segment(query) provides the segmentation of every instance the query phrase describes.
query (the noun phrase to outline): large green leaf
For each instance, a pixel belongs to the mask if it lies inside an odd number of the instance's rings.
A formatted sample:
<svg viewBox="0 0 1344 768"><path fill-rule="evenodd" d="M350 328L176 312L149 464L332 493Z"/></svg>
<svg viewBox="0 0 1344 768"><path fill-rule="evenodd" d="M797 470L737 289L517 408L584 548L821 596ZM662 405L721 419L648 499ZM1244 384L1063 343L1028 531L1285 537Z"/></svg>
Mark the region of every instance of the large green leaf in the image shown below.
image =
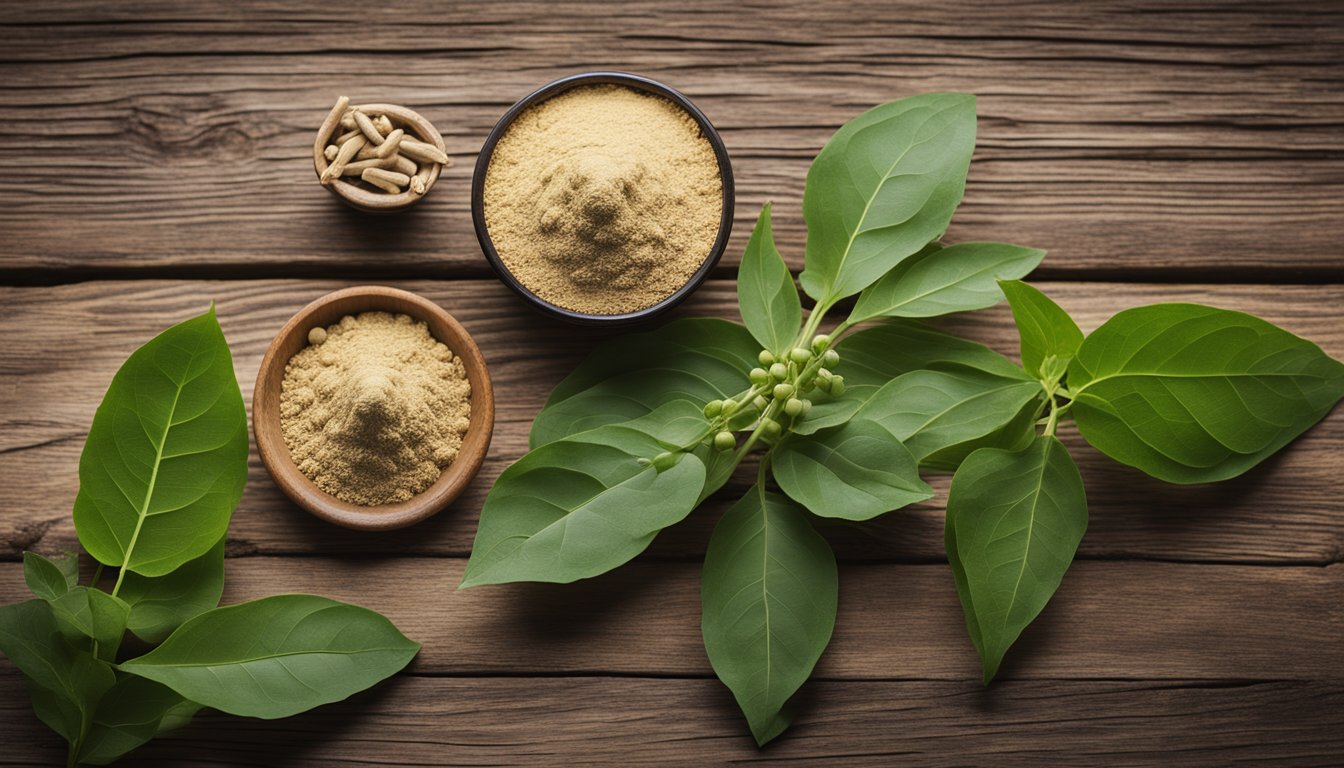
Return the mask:
<svg viewBox="0 0 1344 768"><path fill-rule="evenodd" d="M984 681L988 683L995 675L1007 650L1055 593L1087 527L1086 497L1079 472L1063 445L1054 436L1041 436L1019 452L986 447L969 455L954 475L947 503L946 538L949 559L970 634L981 657Z"/></svg>
<svg viewBox="0 0 1344 768"><path fill-rule="evenodd" d="M23 552L23 559L25 583L33 594L50 602L59 598L76 585L78 576L78 560L74 554L69 553L61 557L50 559L33 552Z"/></svg>
<svg viewBox="0 0 1344 768"><path fill-rule="evenodd" d="M1017 280L1000 281L1000 286L1007 297L1020 335L1022 364L1026 371L1040 380L1057 380L1084 340L1083 334L1071 317L1060 307L1034 287Z"/></svg>
<svg viewBox="0 0 1344 768"><path fill-rule="evenodd" d="M932 490L919 478L917 464L907 449L885 427L866 419L854 419L843 425L823 430L811 435L791 437L772 452L773 477L788 496L819 516L852 520L866 520L932 496Z"/></svg>
<svg viewBox="0 0 1344 768"><path fill-rule="evenodd" d="M1042 250L991 242L971 242L942 247L932 243L914 256L904 261L862 292L848 320L854 323L881 316L898 317L930 317L991 307L1005 298L996 281L1024 277L1039 264L1046 253Z"/></svg>
<svg viewBox="0 0 1344 768"><path fill-rule="evenodd" d="M148 643L159 643L184 622L218 605L224 586L224 563L225 541L221 540L205 554L186 563L167 575L156 577L147 577L132 573L127 573L118 595L131 607L126 627Z"/></svg>
<svg viewBox="0 0 1344 768"><path fill-rule="evenodd" d="M843 338L836 348L842 359L835 371L845 376L846 390L840 399L820 394L812 396L815 402L807 417L794 428L795 433L807 434L842 424L851 417L882 387L901 375L925 369L954 372L981 372L1011 381L1030 382L1034 381L1018 365L981 344L939 332L913 320L894 320L860 330Z"/></svg>
<svg viewBox="0 0 1344 768"><path fill-rule="evenodd" d="M624 563L644 550L660 530L683 519L697 505L706 481L706 466L694 452L677 452L661 466L648 460L696 440L708 426L703 414L690 403L678 399L637 420L604 426L547 444L532 451L503 472L486 498L472 551L461 586L520 581L570 582L604 573Z"/></svg>
<svg viewBox="0 0 1344 768"><path fill-rule="evenodd" d="M706 552L702 582L702 631L706 652L717 675L731 689L759 745L770 741L787 727L790 719L781 712L786 702L807 679L831 637L837 609L838 580L835 558L827 542L814 530L805 512L787 498L755 485L743 499L733 506L716 526Z"/></svg>
<svg viewBox="0 0 1344 768"><path fill-rule="evenodd" d="M96 709L79 753L79 763L91 765L107 765L142 745L157 735L190 719L202 707L185 699L170 688L142 677L120 673L114 686L103 696Z"/></svg>
<svg viewBox="0 0 1344 768"><path fill-rule="evenodd" d="M420 645L402 635L388 619L368 609L312 595L282 595L208 611L183 624L161 645L145 655L122 663L118 669L159 683L198 704L232 714L267 719L287 717L326 703L342 700L402 670L418 652Z"/></svg>
<svg viewBox="0 0 1344 768"><path fill-rule="evenodd" d="M700 404L734 395L747 388L747 372L755 365L760 346L743 326L720 319L679 319L651 332L620 336L602 344L554 389L546 405L533 422L529 446L536 448L563 437L604 425L638 418L667 403L680 399Z"/></svg>
<svg viewBox="0 0 1344 768"><path fill-rule="evenodd" d="M66 640L50 604L43 600L37 599L0 607L0 649L29 681L35 712L42 721L71 743L78 740L101 697L114 683L113 671L87 651L77 648Z"/></svg>
<svg viewBox="0 0 1344 768"><path fill-rule="evenodd" d="M771 224L771 207L768 203L763 209L746 247L739 269L737 286L740 312L746 327L763 348L781 354L788 351L799 332L801 321L801 306L798 293L789 270L774 243Z"/></svg>
<svg viewBox="0 0 1344 768"><path fill-rule="evenodd" d="M1068 383L1074 397L1072 413L1084 438L1108 456L1170 483L1214 482L1239 475L1270 456L1324 416L1344 394L1344 364L1325 355L1319 347L1265 321L1243 313L1190 304L1162 304L1121 311L1088 337L1068 370Z"/></svg>
<svg viewBox="0 0 1344 768"><path fill-rule="evenodd" d="M823 305L861 291L906 258L943 234L961 198L975 141L975 97L968 94L944 93L915 96L881 105L844 124L821 150L808 172L802 209L808 228L805 269L799 279L805 291Z"/></svg>
<svg viewBox="0 0 1344 768"><path fill-rule="evenodd" d="M74 520L81 543L100 562L149 576L163 575L206 553L223 535L246 482L248 445L247 420L228 347L212 310L168 329L132 354L115 376L95 416L80 461L80 489L74 507Z"/></svg>
<svg viewBox="0 0 1344 768"><path fill-rule="evenodd" d="M1018 414L1042 394L1041 384L1035 382L999 376L970 368L951 370L921 370L903 374L877 390L857 412L856 417L876 421L898 438L918 461L941 451L993 435L1015 420Z"/></svg>

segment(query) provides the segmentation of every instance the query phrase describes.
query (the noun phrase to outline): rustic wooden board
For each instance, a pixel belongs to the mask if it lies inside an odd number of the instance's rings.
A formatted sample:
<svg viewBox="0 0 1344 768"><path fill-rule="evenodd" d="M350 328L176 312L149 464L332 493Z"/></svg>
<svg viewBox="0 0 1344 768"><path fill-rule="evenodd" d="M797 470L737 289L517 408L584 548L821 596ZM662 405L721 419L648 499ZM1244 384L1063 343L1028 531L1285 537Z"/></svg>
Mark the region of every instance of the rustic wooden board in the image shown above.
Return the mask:
<svg viewBox="0 0 1344 768"><path fill-rule="evenodd" d="M0 557L15 559L23 549L58 550L76 544L69 512L78 486L77 463L89 421L113 373L131 351L165 327L216 303L248 400L262 352L280 326L306 302L347 282L278 281L160 282L93 282L54 287L0 288L0 404L0 476L14 480L0 483ZM1339 561L1344 550L1344 517L1338 492L1339 457L1344 450L1344 422L1337 413L1262 467L1237 480L1212 486L1180 487L1159 483L1102 457L1071 434L1089 491L1091 524L1081 552L1084 557L1133 557L1201 561L1325 563ZM529 423L553 386L574 367L600 335L574 332L533 315L494 280L396 283L439 302L462 321L484 352L497 390L497 428L489 459L474 485L453 508L423 525L377 536L341 530L307 516L278 493L254 455L250 483L229 535L233 554L329 553L464 554L469 551L482 498L499 472L525 451ZM1043 286L1089 330L1121 308L1157 301L1195 300L1256 313L1322 344L1327 353L1344 358L1344 325L1339 322L1344 286L1218 286L1052 283ZM937 499L864 526L837 525L829 531L846 559L942 560L942 519L947 477L934 477ZM696 557L701 553L722 502L658 538L651 552L663 557ZM950 326L1015 356L1016 335L1005 307L963 318ZM737 316L732 282L711 280L678 314Z"/></svg>
<svg viewBox="0 0 1344 768"><path fill-rule="evenodd" d="M986 690L974 682L868 681L810 683L796 702L801 712L789 734L758 753L727 691L717 681L639 678L447 678L403 677L347 701L281 721L260 721L207 713L183 731L141 749L133 758L134 765L198 768L209 766L390 766L723 765L742 762L804 766L910 766L988 765L1027 768L1088 765L1197 768L1257 764L1283 768L1336 766L1344 744L1344 695L1337 686L1296 682L1009 681ZM0 671L0 767L61 765L64 746L33 717L17 674Z"/></svg>
<svg viewBox="0 0 1344 768"><path fill-rule="evenodd" d="M370 15L362 4L343 3L361 31L315 21L341 9L286 11L262 0L221 15L187 4L12 4L0 13L7 44L0 65L0 96L11 121L44 129L0 134L0 166L10 183L0 187L0 274L15 280L75 279L80 273L251 276L369 272L431 277L484 273L466 207L472 163L486 133L510 102L554 77L600 67L633 70L665 80L694 97L721 129L735 162L740 202L724 269L735 263L762 202L775 200L779 243L796 267L802 254L801 191L809 160L839 123L867 107L909 93L955 88L980 94L979 156L950 240L995 239L1049 248L1048 275L1170 275L1211 280L1344 276L1344 222L1337 209L1344 192L1344 81L1330 75L1344 40L1344 13L1336 3L1173 7L1168 1L1092 4L1001 3L964 13L918 4L773 3L746 14L693 3L535 7L517 2L454 7L422 1ZM374 221L347 211L315 183L307 150L317 124L339 92L413 105L437 123L455 161L428 202L409 215Z"/></svg>
<svg viewBox="0 0 1344 768"><path fill-rule="evenodd" d="M424 647L411 668L416 674L613 674L687 677L712 675L700 641L699 563L635 563L596 579L572 585L509 585L456 590L465 561L457 558L403 558L247 557L228 560L225 603L238 602L281 592L315 592L378 610ZM1344 600L1344 565L1321 567L1222 566L1141 562L1076 562L1058 593L1003 663L1001 679L1069 679L1344 680L1344 615L1336 609ZM832 641L815 674L824 680L903 679L966 681L979 680L979 663L966 631L949 568L939 565L854 565L841 568L840 609ZM20 564L0 563L0 605L26 598Z"/></svg>

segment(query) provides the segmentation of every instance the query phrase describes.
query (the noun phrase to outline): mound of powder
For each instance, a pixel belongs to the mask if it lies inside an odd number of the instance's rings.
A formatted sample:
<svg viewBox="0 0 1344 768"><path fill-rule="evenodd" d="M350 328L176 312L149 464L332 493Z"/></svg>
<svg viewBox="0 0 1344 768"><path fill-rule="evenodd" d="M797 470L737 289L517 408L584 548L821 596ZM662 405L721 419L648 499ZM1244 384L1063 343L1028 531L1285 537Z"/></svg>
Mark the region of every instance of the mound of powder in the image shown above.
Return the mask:
<svg viewBox="0 0 1344 768"><path fill-rule="evenodd" d="M280 398L282 434L296 466L322 490L346 502L368 507L405 501L431 486L458 454L470 417L470 387L463 364L446 346L433 338L425 324L401 313L369 312L345 317L327 329L315 328L309 332L310 345L293 356L286 366Z"/></svg>
<svg viewBox="0 0 1344 768"><path fill-rule="evenodd" d="M573 88L527 109L513 121L494 149L484 183L484 212L488 231L500 258L519 281L538 296L561 307L590 314L620 314L650 307L682 287L710 254L719 229L723 202L723 187L714 150L691 115L666 98L617 85L598 85Z"/></svg>

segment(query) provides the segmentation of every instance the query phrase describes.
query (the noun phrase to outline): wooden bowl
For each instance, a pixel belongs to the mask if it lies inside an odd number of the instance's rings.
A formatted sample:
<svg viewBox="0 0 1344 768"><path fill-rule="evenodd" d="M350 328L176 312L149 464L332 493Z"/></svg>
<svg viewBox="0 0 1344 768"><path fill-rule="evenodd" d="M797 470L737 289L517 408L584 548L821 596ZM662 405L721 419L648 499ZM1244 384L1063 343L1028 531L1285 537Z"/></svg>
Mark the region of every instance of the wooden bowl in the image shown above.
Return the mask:
<svg viewBox="0 0 1344 768"><path fill-rule="evenodd" d="M435 303L411 293L387 287L363 286L336 291L317 299L295 314L275 336L261 363L253 395L253 429L260 457L277 485L291 500L317 517L348 528L364 530L387 530L408 526L436 514L457 498L477 473L487 452L493 431L494 406L491 382L484 360L471 337L453 317ZM288 361L308 344L307 335L310 328L331 326L345 316L368 311L400 312L427 323L431 334L462 360L471 388L471 414L459 454L432 486L406 502L377 506L362 506L343 501L319 489L294 463L282 434L280 412L281 387Z"/></svg>
<svg viewBox="0 0 1344 768"><path fill-rule="evenodd" d="M408 190L398 194L372 191L341 177L325 187L353 208L373 213L389 213L408 208L427 196L440 175L443 166L434 163L426 178L426 191L421 195ZM440 134L432 124L417 112L400 106L387 104L351 105L368 114L385 114L397 124L404 125L407 133L422 141L435 145L446 154L446 147ZM313 148L315 169L319 179L329 164L324 154L325 147L338 135L340 115L330 115L318 131Z"/></svg>

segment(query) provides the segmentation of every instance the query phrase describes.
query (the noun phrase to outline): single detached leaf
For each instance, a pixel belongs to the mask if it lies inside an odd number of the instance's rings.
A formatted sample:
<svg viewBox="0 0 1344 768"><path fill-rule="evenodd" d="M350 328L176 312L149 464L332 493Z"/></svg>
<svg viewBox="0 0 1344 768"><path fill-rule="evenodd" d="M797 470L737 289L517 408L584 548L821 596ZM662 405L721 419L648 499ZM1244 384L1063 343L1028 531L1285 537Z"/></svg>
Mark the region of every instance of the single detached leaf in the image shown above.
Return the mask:
<svg viewBox="0 0 1344 768"><path fill-rule="evenodd" d="M32 594L50 602L55 600L68 592L77 583L78 563L76 555L70 554L54 559L50 559L33 552L24 552L23 557L25 582Z"/></svg>
<svg viewBox="0 0 1344 768"><path fill-rule="evenodd" d="M862 292L848 322L855 323L881 316L918 318L935 316L990 307L1005 299L997 281L1024 277L1038 265L1046 251L1006 244L987 242L971 242L942 247L932 243L914 256L904 261Z"/></svg>
<svg viewBox="0 0 1344 768"><path fill-rule="evenodd" d="M762 347L776 353L787 352L799 331L801 320L801 303L790 272L774 243L771 224L771 205L766 203L747 245L739 269L737 286L740 311L744 324Z"/></svg>
<svg viewBox="0 0 1344 768"><path fill-rule="evenodd" d="M679 319L651 332L620 336L602 344L557 386L533 423L529 443L533 449L561 438L604 425L636 419L671 401L682 400L700 404L732 396L747 388L747 374L756 364L760 347L745 327L719 319Z"/></svg>
<svg viewBox="0 0 1344 768"><path fill-rule="evenodd" d="M58 626L69 641L77 647L96 648L99 657L105 661L113 660L125 633L130 607L118 597L90 587L77 586L51 603Z"/></svg>
<svg viewBox="0 0 1344 768"><path fill-rule="evenodd" d="M228 347L212 310L167 330L132 354L115 376L95 416L80 461L80 489L74 507L74 520L81 543L97 561L148 576L161 576L206 553L223 535L246 482L248 445L247 419Z"/></svg>
<svg viewBox="0 0 1344 768"><path fill-rule="evenodd" d="M368 609L312 595L282 595L208 611L183 624L161 645L145 655L122 663L118 669L163 684L189 701L235 715L271 719L287 717L327 703L340 701L377 683L403 669L419 651L419 644L404 637L388 619Z"/></svg>
<svg viewBox="0 0 1344 768"><path fill-rule="evenodd" d="M844 124L821 150L807 174L803 208L808 229L805 270L799 277L805 291L823 305L857 293L944 233L962 196L975 140L975 97L968 94L944 93L915 96L881 105Z"/></svg>
<svg viewBox="0 0 1344 768"><path fill-rule="evenodd" d="M67 642L59 626L51 605L43 600L36 599L0 607L0 649L28 680L35 712L41 720L68 741L77 741L85 721L103 695L115 683L111 667Z"/></svg>
<svg viewBox="0 0 1344 768"><path fill-rule="evenodd" d="M1074 395L1072 413L1084 438L1107 456L1174 484L1221 481L1241 474L1273 454L1327 414L1344 393L1344 365L1324 354L1318 346L1251 315L1192 304L1161 304L1127 310L1115 315L1087 338L1068 370L1068 384Z"/></svg>
<svg viewBox="0 0 1344 768"><path fill-rule="evenodd" d="M893 320L849 334L836 346L842 360L835 371L845 376L846 388L843 397L835 398L824 395L813 396L814 405L805 420L794 428L795 433L806 434L842 424L850 418L882 387L901 375L925 369L954 372L983 372L1010 381L1035 382L1018 365L983 345L933 330L914 320Z"/></svg>
<svg viewBox="0 0 1344 768"><path fill-rule="evenodd" d="M994 677L1008 648L1045 606L1058 587L1075 554L1087 525L1086 499L1081 477L1062 443L1052 436L1041 436L1025 449L1015 452L992 448L977 450L968 457L954 475L947 503L946 538L949 558L970 634L980 655L986 684Z"/></svg>
<svg viewBox="0 0 1344 768"><path fill-rule="evenodd" d="M162 732L166 724L177 727L191 718L202 706L188 701L168 687L138 676L121 673L112 688L103 696L96 709L79 754L79 763L91 765L107 765L134 750Z"/></svg>
<svg viewBox="0 0 1344 768"><path fill-rule="evenodd" d="M916 461L905 447L884 427L867 419L854 419L841 426L823 430L812 435L791 437L772 452L773 477L788 496L818 516L853 520L867 520L882 514L931 497L934 493L919 477Z"/></svg>
<svg viewBox="0 0 1344 768"><path fill-rule="evenodd" d="M207 553L186 563L167 575L156 577L145 577L128 571L123 581L119 595L131 608L126 627L144 641L154 644L162 642L169 634L184 622L218 605L224 587L224 562L225 542L222 538Z"/></svg>
<svg viewBox="0 0 1344 768"><path fill-rule="evenodd" d="M503 472L486 498L473 548L461 586L520 581L570 582L604 573L630 560L645 549L660 530L683 519L697 504L706 480L706 467L695 453L674 453L667 466L648 463L652 458L695 440L708 425L698 408L685 401L674 401L639 419L600 427L559 440L532 451Z"/></svg>
<svg viewBox="0 0 1344 768"><path fill-rule="evenodd" d="M806 681L830 640L837 610L838 580L835 558L827 542L813 528L805 512L787 498L756 486L724 515L714 531L706 553L702 582L702 633L707 654L717 675L732 691L759 745L770 741L786 728L790 719L781 711L790 697Z"/></svg>
<svg viewBox="0 0 1344 768"><path fill-rule="evenodd" d="M883 426L902 442L918 462L938 452L993 435L1015 420L1018 414L1031 403L1038 400L1043 391L1039 382L1003 377L969 368L954 370L921 370L903 374L877 390L857 412L856 418L871 420Z"/></svg>
<svg viewBox="0 0 1344 768"><path fill-rule="evenodd" d="M1076 353L1083 341L1083 334L1071 317L1060 307L1034 287L1017 280L1004 280L999 283L1009 302L1020 336L1023 367L1033 376L1039 379L1056 379L1063 371L1063 367ZM1055 361L1046 365L1051 357Z"/></svg>

